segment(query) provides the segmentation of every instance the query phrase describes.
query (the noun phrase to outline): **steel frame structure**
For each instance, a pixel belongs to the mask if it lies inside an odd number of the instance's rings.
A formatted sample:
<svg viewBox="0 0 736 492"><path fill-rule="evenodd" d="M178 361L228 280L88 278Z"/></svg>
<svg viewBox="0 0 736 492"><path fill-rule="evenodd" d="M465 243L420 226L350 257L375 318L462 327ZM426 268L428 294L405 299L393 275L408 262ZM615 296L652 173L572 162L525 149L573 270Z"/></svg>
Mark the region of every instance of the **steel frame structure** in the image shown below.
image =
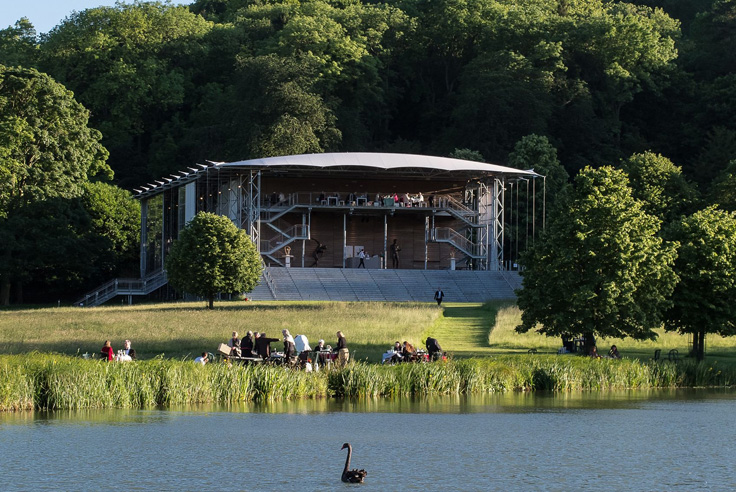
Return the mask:
<svg viewBox="0 0 736 492"><path fill-rule="evenodd" d="M229 217L238 227L246 231L257 246L259 253L266 254L262 249L262 224L270 212L262 207L263 200L262 181L263 173L277 170L261 163L270 159L257 160L258 165L248 165L251 161L240 163L217 163L197 164L198 168L192 168L137 190L141 205L141 257L140 264L142 278L157 267L161 269L169 245L189 218L199 211L210 211ZM465 221L468 233L466 240L475 245L477 253L471 257L479 270L502 270L504 266L504 207L507 176L532 178L541 177L532 171L524 171L501 167L501 171L477 171L474 178L469 178L475 171L461 170L469 177L465 188L475 196L472 219L463 218L448 203L441 209ZM151 245L147 223L151 216L149 199L160 194L164 195L162 212L160 265L151 265L148 259ZM384 169L375 166L372 171L375 175L390 176L396 175L408 179L440 179L453 171L436 168L396 168ZM286 236L288 242L309 239L314 204L295 204L290 211L302 213L302 224L294 224L292 236L272 225L275 230ZM356 166L336 166L320 169L303 165L295 168L298 172L335 177L353 178L361 173L372 172ZM437 231L434 225L434 210L430 216L427 211L420 213L424 222L426 242L437 241ZM186 208L184 213L166 212L173 202ZM353 211L346 204L344 214ZM280 264L278 259L269 254L269 258ZM190 183L185 192L181 188ZM196 197L187 197L192 191ZM290 156L295 158L315 156ZM304 262L302 250L302 267Z"/></svg>

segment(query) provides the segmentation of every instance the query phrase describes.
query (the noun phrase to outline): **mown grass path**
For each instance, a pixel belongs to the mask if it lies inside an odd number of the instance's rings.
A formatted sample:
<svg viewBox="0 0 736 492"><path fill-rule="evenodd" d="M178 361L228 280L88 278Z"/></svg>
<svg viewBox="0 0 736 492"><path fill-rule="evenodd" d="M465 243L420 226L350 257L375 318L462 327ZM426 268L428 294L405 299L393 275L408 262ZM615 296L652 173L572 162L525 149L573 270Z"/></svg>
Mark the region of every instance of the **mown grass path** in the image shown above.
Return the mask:
<svg viewBox="0 0 736 492"><path fill-rule="evenodd" d="M443 308L443 315L439 317L423 337L430 336L438 339L443 349L458 357L464 357L488 355L492 352L488 342L489 334L496 322L497 307L491 304L471 303L447 303Z"/></svg>

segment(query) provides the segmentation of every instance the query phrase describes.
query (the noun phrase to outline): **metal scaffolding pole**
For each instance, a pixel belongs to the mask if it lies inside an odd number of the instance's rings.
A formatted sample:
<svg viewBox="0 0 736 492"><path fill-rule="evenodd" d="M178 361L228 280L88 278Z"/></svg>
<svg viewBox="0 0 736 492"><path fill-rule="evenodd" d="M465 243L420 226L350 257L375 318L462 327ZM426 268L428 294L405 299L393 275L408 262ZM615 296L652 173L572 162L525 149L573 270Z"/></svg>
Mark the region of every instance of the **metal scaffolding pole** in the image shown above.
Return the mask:
<svg viewBox="0 0 736 492"><path fill-rule="evenodd" d="M147 271L147 245L148 239L147 235L148 231L147 228L148 198L146 198L141 200L141 221L140 244L140 274L141 278L145 278Z"/></svg>
<svg viewBox="0 0 736 492"><path fill-rule="evenodd" d="M428 243L430 239L430 220L429 216L425 216L425 230L424 253L424 269L427 270L428 266Z"/></svg>
<svg viewBox="0 0 736 492"><path fill-rule="evenodd" d="M245 229L248 233L256 246L260 255L261 249L260 239L261 235L261 210L260 206L261 182L261 171L250 171L249 177L244 191L245 197L244 203L246 208L246 220Z"/></svg>
<svg viewBox="0 0 736 492"><path fill-rule="evenodd" d="M305 266L305 258L306 240L302 239L301 258L301 267L304 268ZM302 214L302 225L306 227L304 229L309 230L307 226L308 222L308 218L307 214L303 213ZM311 233L310 236L311 238Z"/></svg>
<svg viewBox="0 0 736 492"><path fill-rule="evenodd" d="M493 219L492 228L493 237L489 239L491 244L490 251L490 270L497 271L503 269L504 254L503 250L504 232L504 208L505 186L505 178L494 178L493 183L492 202L491 206Z"/></svg>
<svg viewBox="0 0 736 492"><path fill-rule="evenodd" d="M384 214L384 243L383 247L384 265L384 269L388 268L387 267L388 260L387 249L387 219L388 215Z"/></svg>

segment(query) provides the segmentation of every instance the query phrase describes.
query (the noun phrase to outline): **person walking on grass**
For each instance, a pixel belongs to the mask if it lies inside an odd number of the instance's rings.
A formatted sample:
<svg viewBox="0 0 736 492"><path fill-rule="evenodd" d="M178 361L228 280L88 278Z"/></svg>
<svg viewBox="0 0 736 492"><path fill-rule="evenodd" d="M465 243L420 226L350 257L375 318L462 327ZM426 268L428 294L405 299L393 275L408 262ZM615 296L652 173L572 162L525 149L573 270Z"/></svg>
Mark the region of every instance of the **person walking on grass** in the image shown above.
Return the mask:
<svg viewBox="0 0 736 492"><path fill-rule="evenodd" d="M344 367L348 363L349 359L349 351L347 345L346 340L342 332L338 330L337 334L338 340L336 348L337 354L337 367Z"/></svg>
<svg viewBox="0 0 736 492"><path fill-rule="evenodd" d="M444 297L444 294L442 290L438 286L437 290L434 295L434 299L436 300L438 306L441 306L442 301Z"/></svg>

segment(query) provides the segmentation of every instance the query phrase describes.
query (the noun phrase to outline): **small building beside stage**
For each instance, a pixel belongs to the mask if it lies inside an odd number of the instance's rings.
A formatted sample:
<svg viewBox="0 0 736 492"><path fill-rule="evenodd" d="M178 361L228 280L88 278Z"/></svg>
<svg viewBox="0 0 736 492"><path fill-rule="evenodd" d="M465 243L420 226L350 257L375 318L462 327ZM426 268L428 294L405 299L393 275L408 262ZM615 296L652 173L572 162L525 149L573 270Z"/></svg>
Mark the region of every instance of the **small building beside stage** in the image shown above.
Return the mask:
<svg viewBox="0 0 736 492"><path fill-rule="evenodd" d="M360 251L367 255L364 263L367 268L395 268L391 245L395 240L398 247L398 269L445 269L502 270L504 263L504 194L507 183L541 177L533 172L484 163L430 156L371 153L330 153L274 157L236 162L199 164L136 190L142 210L140 278L145 278L162 271L166 255L182 228L200 210L228 216L237 226L247 231L257 246L266 265L296 268L321 267L349 268L358 266Z"/></svg>

